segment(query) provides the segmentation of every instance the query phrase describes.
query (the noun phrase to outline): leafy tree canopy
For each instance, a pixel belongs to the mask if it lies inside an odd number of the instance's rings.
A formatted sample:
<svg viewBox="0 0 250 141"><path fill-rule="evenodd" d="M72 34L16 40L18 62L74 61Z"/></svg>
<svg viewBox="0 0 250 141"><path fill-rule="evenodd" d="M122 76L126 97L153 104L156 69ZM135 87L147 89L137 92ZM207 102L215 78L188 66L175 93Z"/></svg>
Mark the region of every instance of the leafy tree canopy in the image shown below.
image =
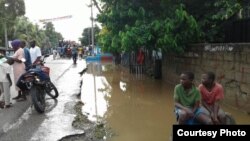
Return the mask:
<svg viewBox="0 0 250 141"><path fill-rule="evenodd" d="M232 20L245 6L250 4L248 0L208 0L210 1L202 0L164 0L100 0L101 8L102 10L98 16L97 20L102 24L103 28L100 34L99 41L100 45L107 50L118 51L128 51L135 50L139 47L144 46L147 48L151 49L155 46L161 48L166 51L183 52L189 43L206 42L219 42L223 41L224 37L223 33L225 21Z"/></svg>
<svg viewBox="0 0 250 141"><path fill-rule="evenodd" d="M92 27L87 27L89 28L85 28L82 33L82 37L80 38L79 39L79 40L83 46L87 46L92 45ZM93 30L94 32L94 42L98 40L100 29L97 25L95 25Z"/></svg>
<svg viewBox="0 0 250 141"><path fill-rule="evenodd" d="M2 45L3 47L4 43L4 30L2 25L4 24L8 25L7 27L7 31L12 31L13 27L15 23L14 23L16 18L25 14L25 7L24 0L0 0L0 32L0 46ZM8 36L9 38L12 36Z"/></svg>

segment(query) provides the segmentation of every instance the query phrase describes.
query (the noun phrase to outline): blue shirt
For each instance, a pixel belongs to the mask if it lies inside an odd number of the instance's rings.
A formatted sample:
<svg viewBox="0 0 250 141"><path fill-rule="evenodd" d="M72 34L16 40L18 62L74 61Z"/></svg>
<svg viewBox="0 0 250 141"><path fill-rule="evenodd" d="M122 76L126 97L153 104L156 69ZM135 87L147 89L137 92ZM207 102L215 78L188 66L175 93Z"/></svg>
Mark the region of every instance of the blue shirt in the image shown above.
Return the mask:
<svg viewBox="0 0 250 141"><path fill-rule="evenodd" d="M74 47L72 49L72 54L77 54L77 49L78 48Z"/></svg>
<svg viewBox="0 0 250 141"><path fill-rule="evenodd" d="M24 55L26 60L24 64L25 64L26 70L29 69L27 68L31 66L31 58L29 50L27 47L25 47L23 48L24 52Z"/></svg>

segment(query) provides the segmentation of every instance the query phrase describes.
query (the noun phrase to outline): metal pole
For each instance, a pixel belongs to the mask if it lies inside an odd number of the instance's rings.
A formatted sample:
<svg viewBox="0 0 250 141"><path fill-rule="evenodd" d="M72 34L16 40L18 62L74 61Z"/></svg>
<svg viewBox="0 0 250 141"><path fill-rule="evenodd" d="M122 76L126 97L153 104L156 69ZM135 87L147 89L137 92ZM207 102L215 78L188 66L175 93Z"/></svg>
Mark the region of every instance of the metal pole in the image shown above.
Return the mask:
<svg viewBox="0 0 250 141"><path fill-rule="evenodd" d="M5 8L5 12L4 10L5 19L3 27L4 25L4 31L5 41L5 45L6 49L8 49L8 39L7 34L8 36L7 31L7 15L6 17L7 8L9 7L9 3L6 3L4 4ZM7 51L8 50L6 50L6 51Z"/></svg>
<svg viewBox="0 0 250 141"><path fill-rule="evenodd" d="M7 25L5 20L4 22L4 28L5 42L5 46L7 50L8 48L8 43L7 30Z"/></svg>
<svg viewBox="0 0 250 141"><path fill-rule="evenodd" d="M94 46L94 33L93 20L93 5L92 0L91 1L91 24L92 38L92 51L94 52L95 47ZM93 54L94 54L94 53L93 52Z"/></svg>

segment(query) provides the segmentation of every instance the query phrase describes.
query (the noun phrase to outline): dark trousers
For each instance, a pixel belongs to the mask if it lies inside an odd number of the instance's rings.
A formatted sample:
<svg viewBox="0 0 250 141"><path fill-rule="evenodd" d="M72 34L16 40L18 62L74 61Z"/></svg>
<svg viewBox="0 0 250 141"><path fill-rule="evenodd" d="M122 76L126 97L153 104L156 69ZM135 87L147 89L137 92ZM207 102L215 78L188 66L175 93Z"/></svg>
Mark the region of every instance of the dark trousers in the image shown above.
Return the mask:
<svg viewBox="0 0 250 141"><path fill-rule="evenodd" d="M161 79L162 77L162 60L158 59L155 60L154 73L154 78L157 79Z"/></svg>
<svg viewBox="0 0 250 141"><path fill-rule="evenodd" d="M73 62L76 63L77 59L77 54L72 54Z"/></svg>

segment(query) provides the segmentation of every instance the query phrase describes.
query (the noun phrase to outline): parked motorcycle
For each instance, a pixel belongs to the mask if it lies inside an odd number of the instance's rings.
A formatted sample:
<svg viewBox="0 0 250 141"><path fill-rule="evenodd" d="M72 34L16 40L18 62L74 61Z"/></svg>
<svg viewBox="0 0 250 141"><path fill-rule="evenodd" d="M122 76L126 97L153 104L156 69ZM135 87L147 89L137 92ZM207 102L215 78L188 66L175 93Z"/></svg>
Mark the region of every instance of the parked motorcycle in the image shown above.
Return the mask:
<svg viewBox="0 0 250 141"><path fill-rule="evenodd" d="M50 96L51 98L55 99L59 96L58 91L54 84L51 82L49 74L50 74L50 68L44 65L45 63L45 58L46 58L50 55L45 55L43 56L42 56L40 61L34 65L32 65L30 69L20 77L17 83L17 86L24 92L28 92L31 96L32 102L36 111L40 113L44 113L46 105L45 102L45 98L46 94Z"/></svg>

